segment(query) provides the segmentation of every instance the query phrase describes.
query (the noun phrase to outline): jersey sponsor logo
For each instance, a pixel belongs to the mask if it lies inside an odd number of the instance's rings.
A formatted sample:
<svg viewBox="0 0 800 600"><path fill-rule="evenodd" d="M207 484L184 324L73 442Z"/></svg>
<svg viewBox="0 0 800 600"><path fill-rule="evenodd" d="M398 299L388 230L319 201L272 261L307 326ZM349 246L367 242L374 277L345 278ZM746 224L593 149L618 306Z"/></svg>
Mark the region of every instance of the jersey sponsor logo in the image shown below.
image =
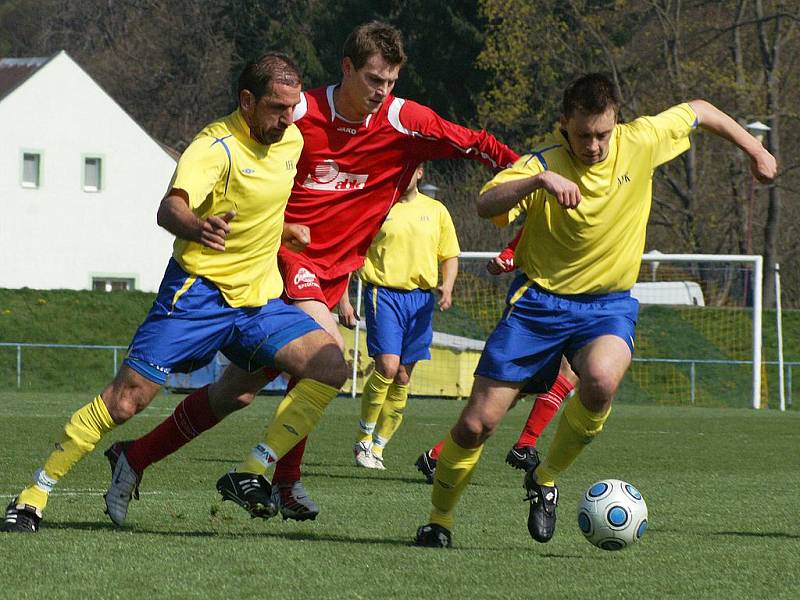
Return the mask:
<svg viewBox="0 0 800 600"><path fill-rule="evenodd" d="M358 131L354 128L350 127L338 127L337 130L338 131L350 134L351 135L356 135Z"/></svg>
<svg viewBox="0 0 800 600"><path fill-rule="evenodd" d="M247 175L255 173L255 170L251 168L243 168L245 169L241 169L241 171L242 173Z"/></svg>
<svg viewBox="0 0 800 600"><path fill-rule="evenodd" d="M316 165L308 175L303 183L303 187L308 189L332 191L345 191L364 188L368 178L368 174L356 174L341 172L337 163L333 160L327 159Z"/></svg>
<svg viewBox="0 0 800 600"><path fill-rule="evenodd" d="M310 287L320 287L315 274L303 267L300 267L294 277L293 282L297 289L304 289Z"/></svg>
<svg viewBox="0 0 800 600"><path fill-rule="evenodd" d="M617 182L620 186L631 181L631 180L630 176L626 173L617 177Z"/></svg>

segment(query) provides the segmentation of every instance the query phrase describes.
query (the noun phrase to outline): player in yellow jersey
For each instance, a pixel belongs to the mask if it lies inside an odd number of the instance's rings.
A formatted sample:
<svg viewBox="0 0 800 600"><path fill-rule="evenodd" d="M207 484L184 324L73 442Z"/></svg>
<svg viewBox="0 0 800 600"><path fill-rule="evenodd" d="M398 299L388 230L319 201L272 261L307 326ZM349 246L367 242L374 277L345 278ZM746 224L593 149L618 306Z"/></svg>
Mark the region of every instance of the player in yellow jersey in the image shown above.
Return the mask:
<svg viewBox="0 0 800 600"><path fill-rule="evenodd" d="M457 276L460 250L452 218L443 204L419 192L416 185L423 172L422 166L418 166L406 190L398 203L393 206L368 251L360 276L364 283L363 295L367 328L367 344L369 355L374 358L375 368L365 384L361 400L361 413L354 453L356 466L384 470L383 450L401 424L408 396L410 378L417 360L429 360L433 333L432 319L436 301L434 290L439 293L438 308L443 311L451 307L453 287ZM349 299L346 293L339 305L340 314L353 314ZM439 264L442 271L442 283L438 286Z"/></svg>
<svg viewBox="0 0 800 600"><path fill-rule="evenodd" d="M602 429L617 389L631 361L638 302L629 295L640 268L652 195L653 170L689 148L689 134L698 126L737 145L750 157L752 174L760 181L770 181L777 175L775 158L729 116L702 99L680 104L654 116L638 118L627 124L618 123L619 95L613 83L601 74L588 74L574 81L564 92L561 119L553 132L532 152L492 179L482 191L477 203L478 215L505 226L522 210L527 211L523 234L515 256L520 272L509 291L505 313L487 341L478 366L470 400L452 429L438 460L432 495L430 522L417 530L416 545L435 547L450 547L454 508L469 481L486 439L491 435L526 381L539 373L554 377L563 353L580 379L579 391L566 405L547 456L537 468L526 473L525 485L530 503L527 529L535 540L546 543L554 534L558 493L555 480Z"/></svg>
<svg viewBox="0 0 800 600"><path fill-rule="evenodd" d="M299 71L287 56L271 52L246 66L240 79L237 111L203 128L180 158L168 193L158 209L158 223L176 236L173 252L152 309L134 336L124 363L111 383L95 399L75 412L68 421L58 444L28 486L6 508L3 531L37 532L50 492L69 470L93 449L103 436L147 407L172 371L189 371L207 364L219 350L233 362L222 381L210 386L207 402L183 408L179 425L187 430L201 430L226 415L212 410L217 401L225 407L233 387L252 396L264 385L263 367L277 367L301 379L295 389L306 388L302 399L288 395L275 414L266 442L275 456L286 452L311 430L348 375L339 346L308 315L279 299L283 289L276 256L282 241L308 242L308 231L301 227L284 227L283 215L304 141L291 119L300 97L301 81ZM269 483L263 476L246 473L230 473L221 481L228 498L244 506L255 516L271 516L276 512ZM140 477L130 465L119 443L107 453L113 470L113 483L106 497L107 513L116 524L123 523L131 495L137 491ZM285 429L294 429L294 435L286 436Z"/></svg>

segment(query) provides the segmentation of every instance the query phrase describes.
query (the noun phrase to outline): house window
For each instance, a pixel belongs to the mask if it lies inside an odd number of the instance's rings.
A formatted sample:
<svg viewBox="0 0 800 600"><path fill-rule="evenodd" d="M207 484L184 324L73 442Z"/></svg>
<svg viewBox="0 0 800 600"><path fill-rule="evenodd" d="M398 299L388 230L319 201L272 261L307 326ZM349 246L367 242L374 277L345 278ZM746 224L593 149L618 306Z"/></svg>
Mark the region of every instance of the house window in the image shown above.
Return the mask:
<svg viewBox="0 0 800 600"><path fill-rule="evenodd" d="M95 291L113 292L118 291L131 291L135 289L135 281L131 278L105 277L92 277L92 289Z"/></svg>
<svg viewBox="0 0 800 600"><path fill-rule="evenodd" d="M40 185L40 178L41 156L39 153L27 152L23 152L22 179L21 186L28 188L38 188Z"/></svg>
<svg viewBox="0 0 800 600"><path fill-rule="evenodd" d="M102 178L102 159L99 157L84 157L83 178L83 190L89 192L97 192L101 190Z"/></svg>

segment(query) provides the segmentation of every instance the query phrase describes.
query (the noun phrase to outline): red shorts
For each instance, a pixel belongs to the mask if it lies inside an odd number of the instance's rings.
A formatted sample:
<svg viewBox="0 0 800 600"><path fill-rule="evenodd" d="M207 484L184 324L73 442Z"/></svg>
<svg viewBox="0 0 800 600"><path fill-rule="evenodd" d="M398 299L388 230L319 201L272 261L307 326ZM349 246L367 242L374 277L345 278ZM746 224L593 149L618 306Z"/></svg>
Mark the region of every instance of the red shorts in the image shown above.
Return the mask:
<svg viewBox="0 0 800 600"><path fill-rule="evenodd" d="M346 290L349 279L348 275L344 275L331 279L322 279L317 276L315 267L312 261L300 254L290 254L278 253L278 263L284 282L284 299L288 302L303 300L316 300L325 304L329 309L333 309L337 304Z"/></svg>

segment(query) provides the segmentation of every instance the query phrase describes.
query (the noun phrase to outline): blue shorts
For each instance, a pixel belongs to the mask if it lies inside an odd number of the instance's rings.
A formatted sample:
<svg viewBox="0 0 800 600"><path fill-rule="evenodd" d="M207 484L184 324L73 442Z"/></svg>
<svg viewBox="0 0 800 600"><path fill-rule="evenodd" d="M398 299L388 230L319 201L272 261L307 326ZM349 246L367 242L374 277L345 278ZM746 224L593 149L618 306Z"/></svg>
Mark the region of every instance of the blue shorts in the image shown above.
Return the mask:
<svg viewBox="0 0 800 600"><path fill-rule="evenodd" d="M170 372L190 372L209 364L218 350L240 368L253 372L264 367L274 367L275 353L286 344L320 327L314 320L301 310L278 299L270 300L265 306L234 308L227 304L219 290L213 283L201 277L194 277L185 272L174 259L170 259L157 296L149 313L134 335L124 363L151 381L163 385Z"/></svg>
<svg viewBox="0 0 800 600"><path fill-rule="evenodd" d="M405 365L431 358L430 351L433 336L432 319L435 302L435 295L430 290L401 290L365 284L364 293L365 314L367 326L367 345L369 356L373 357L380 354L391 354L400 356L400 363Z"/></svg>
<svg viewBox="0 0 800 600"><path fill-rule="evenodd" d="M628 291L603 294L560 295L548 292L530 281L521 271L510 287L503 316L487 341L474 374L501 381L527 383L522 390L535 389L540 382L549 387L557 376L562 354L571 362L576 352L596 338L606 335L614 335L624 340L633 354L635 329L638 312L638 302Z"/></svg>

